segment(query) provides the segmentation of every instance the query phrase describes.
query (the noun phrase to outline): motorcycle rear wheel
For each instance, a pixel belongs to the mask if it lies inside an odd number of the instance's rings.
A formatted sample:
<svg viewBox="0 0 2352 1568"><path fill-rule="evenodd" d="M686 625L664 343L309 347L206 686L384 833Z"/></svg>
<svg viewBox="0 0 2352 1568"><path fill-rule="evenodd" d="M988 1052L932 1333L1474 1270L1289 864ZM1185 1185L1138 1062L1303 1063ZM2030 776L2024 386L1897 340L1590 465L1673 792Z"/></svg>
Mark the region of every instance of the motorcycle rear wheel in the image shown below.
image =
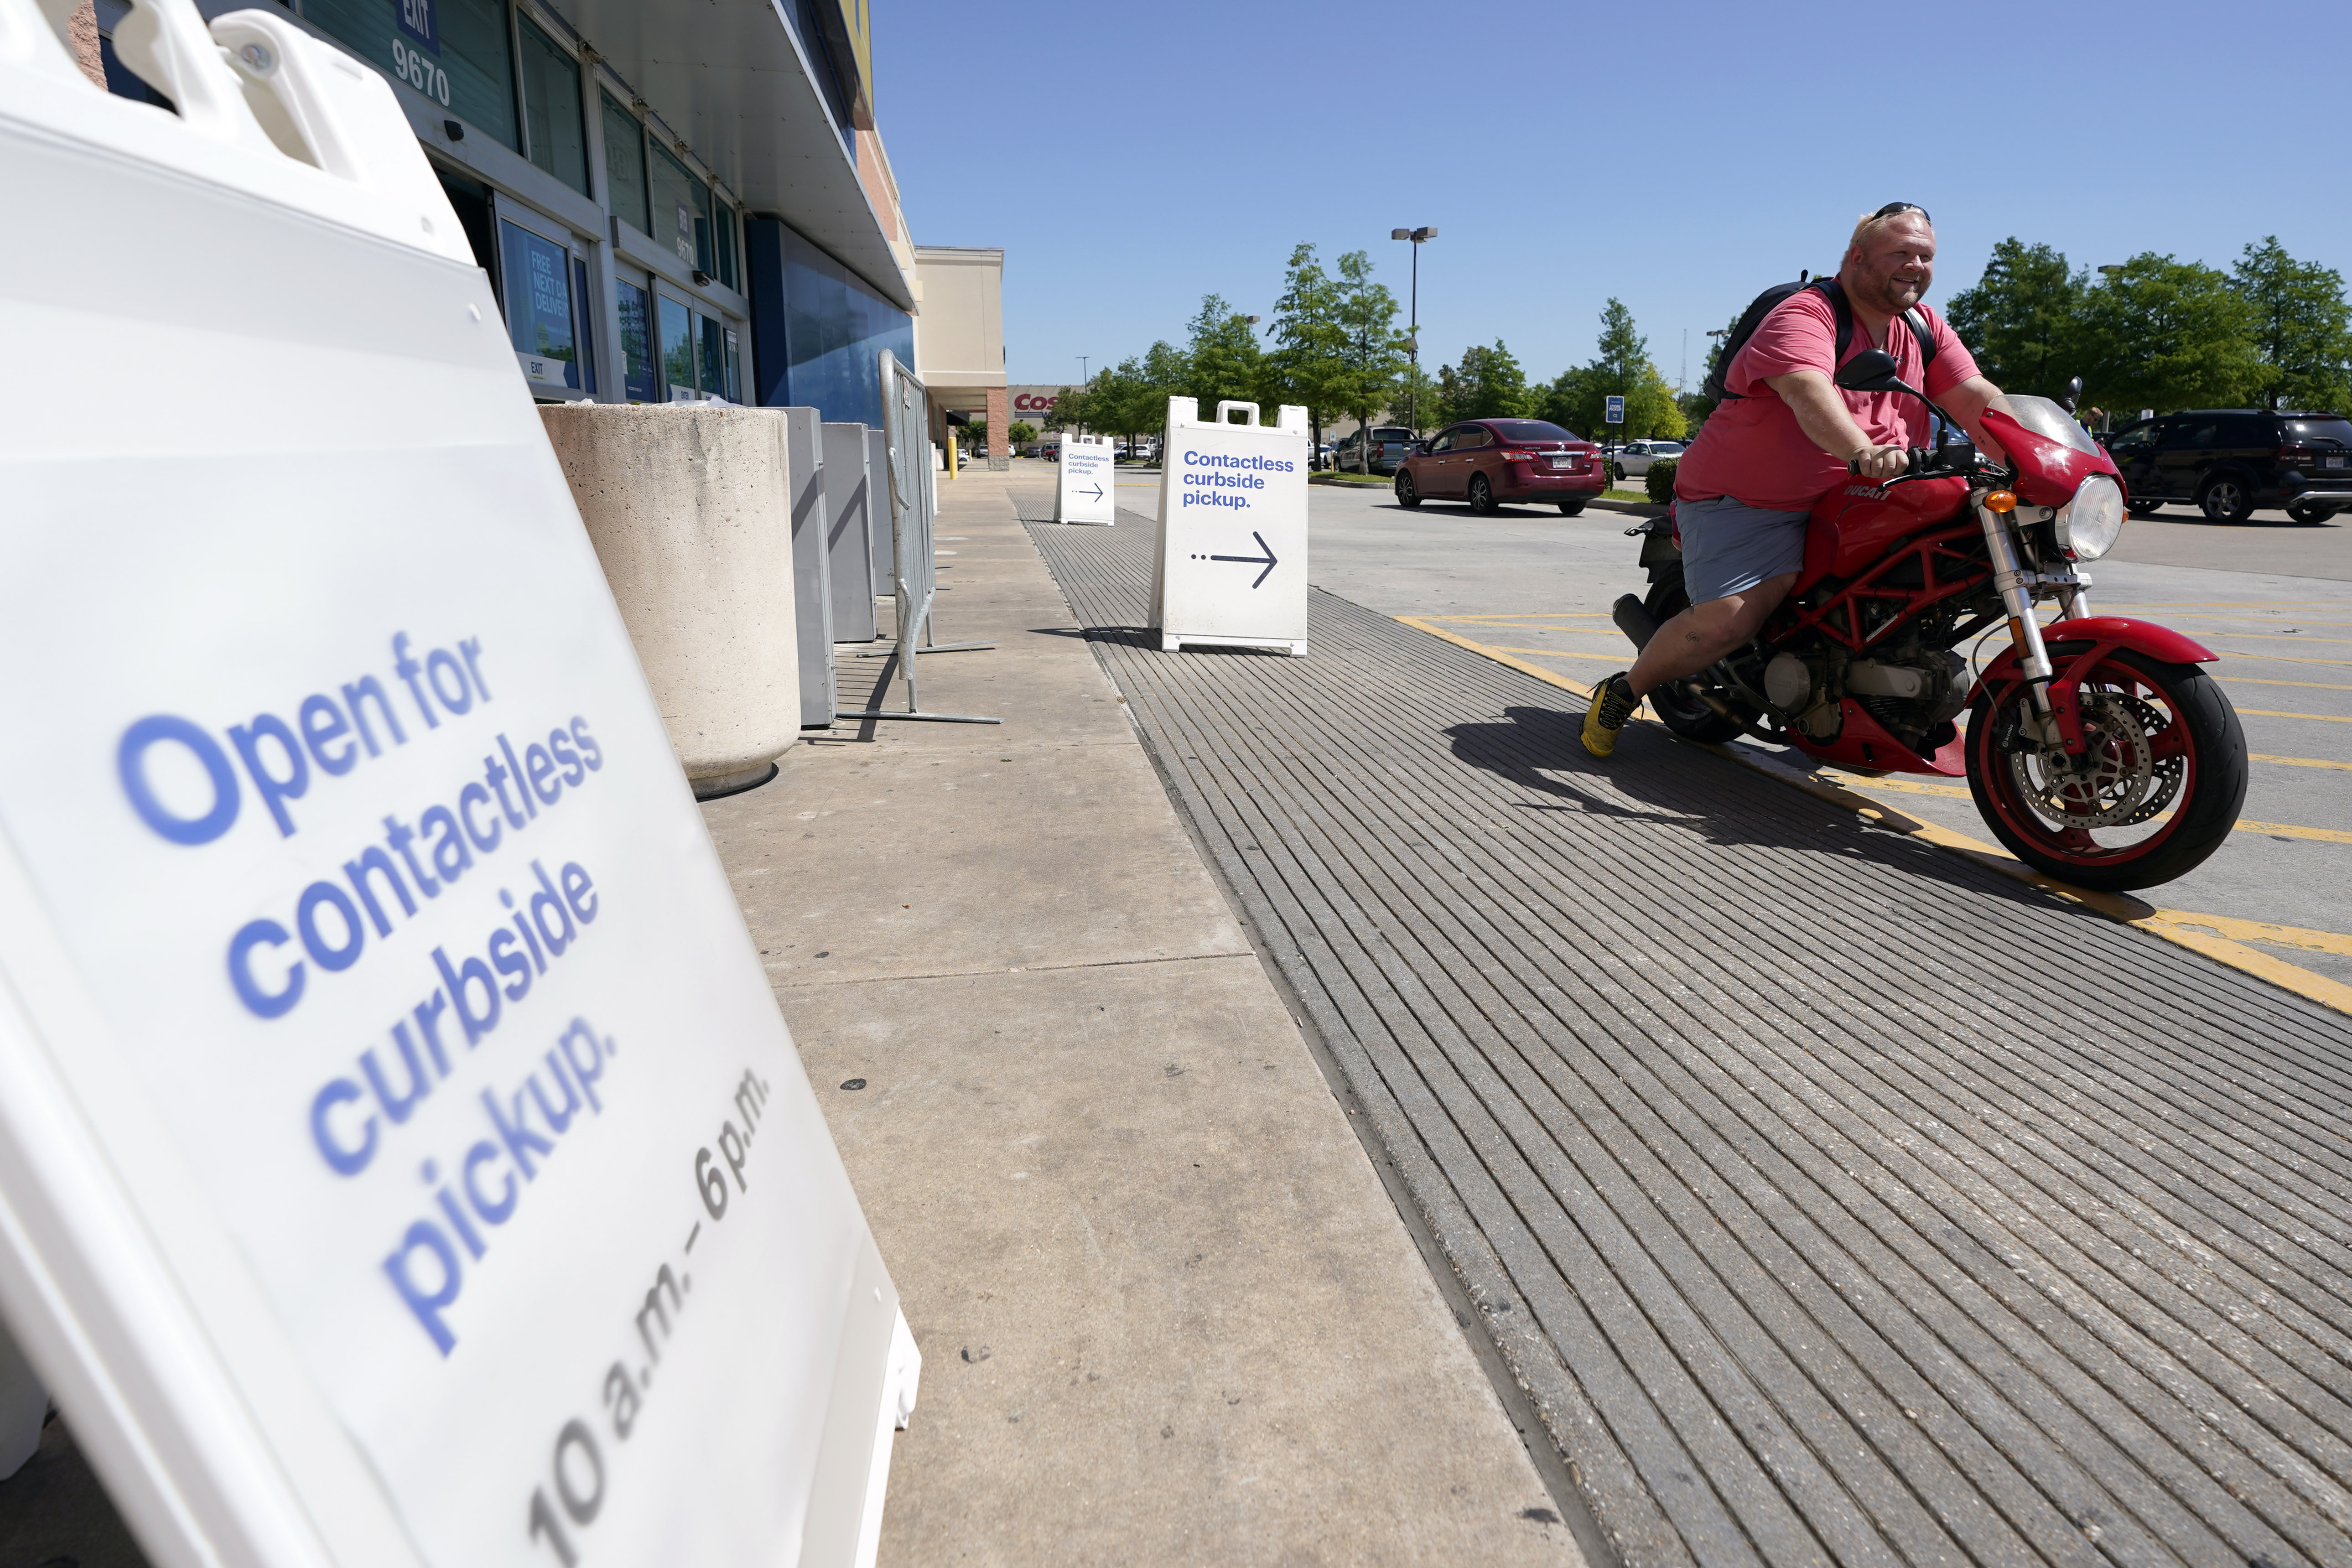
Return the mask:
<svg viewBox="0 0 2352 1568"><path fill-rule="evenodd" d="M1676 683L1665 683L1652 690L1646 699L1662 722L1675 734L1700 743L1725 744L1745 731L1744 723L1675 689ZM1643 606L1659 627L1690 605L1676 567L1654 586Z"/></svg>
<svg viewBox="0 0 2352 1568"><path fill-rule="evenodd" d="M1965 752L1970 789L1981 815L2003 844L2027 864L2068 882L2099 891L2126 891L2176 880L2209 858L2234 827L2249 782L2246 744L2236 713L2219 686L2200 668L2116 649L2086 673L2079 690L2088 748L2080 771L2054 773L2016 735L2028 689L2021 682L2007 689L1997 710L1989 695L1977 698ZM2086 650L2088 644L2059 644L2049 648L2054 664Z"/></svg>

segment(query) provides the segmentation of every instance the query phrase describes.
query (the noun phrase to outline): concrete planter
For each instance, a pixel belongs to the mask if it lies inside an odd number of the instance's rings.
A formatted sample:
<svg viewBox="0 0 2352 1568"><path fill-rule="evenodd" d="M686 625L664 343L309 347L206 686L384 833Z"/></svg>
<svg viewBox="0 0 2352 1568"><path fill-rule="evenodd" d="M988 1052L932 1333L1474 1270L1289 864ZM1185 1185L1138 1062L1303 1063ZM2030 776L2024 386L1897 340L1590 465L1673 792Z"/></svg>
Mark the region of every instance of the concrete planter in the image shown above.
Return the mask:
<svg viewBox="0 0 2352 1568"><path fill-rule="evenodd" d="M787 460L781 416L770 410L576 403L541 408L545 426L661 711L681 766L699 798L760 783L799 734L800 719Z"/></svg>

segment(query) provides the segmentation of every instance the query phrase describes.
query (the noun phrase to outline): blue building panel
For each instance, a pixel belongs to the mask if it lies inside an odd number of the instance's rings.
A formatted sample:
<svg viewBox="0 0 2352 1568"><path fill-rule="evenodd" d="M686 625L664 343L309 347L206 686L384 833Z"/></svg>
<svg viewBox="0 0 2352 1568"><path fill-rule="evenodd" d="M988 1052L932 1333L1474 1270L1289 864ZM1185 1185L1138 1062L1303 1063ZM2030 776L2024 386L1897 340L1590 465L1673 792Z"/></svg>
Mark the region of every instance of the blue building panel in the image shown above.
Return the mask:
<svg viewBox="0 0 2352 1568"><path fill-rule="evenodd" d="M753 347L758 384L751 390L760 406L815 406L826 420L879 426L883 421L877 355L887 348L904 364L913 365L912 318L790 226L775 218L746 217L745 229Z"/></svg>

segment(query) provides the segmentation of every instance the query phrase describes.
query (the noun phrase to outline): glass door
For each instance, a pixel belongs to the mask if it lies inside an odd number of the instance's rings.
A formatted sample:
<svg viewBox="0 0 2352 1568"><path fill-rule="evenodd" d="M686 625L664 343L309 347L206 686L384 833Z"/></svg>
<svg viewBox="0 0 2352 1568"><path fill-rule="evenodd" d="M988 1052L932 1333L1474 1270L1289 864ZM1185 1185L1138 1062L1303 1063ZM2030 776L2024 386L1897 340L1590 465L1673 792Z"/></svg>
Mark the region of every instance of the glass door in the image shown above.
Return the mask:
<svg viewBox="0 0 2352 1568"><path fill-rule="evenodd" d="M683 303L664 293L656 294L659 363L667 400L673 402L699 401L696 337L693 328L694 313Z"/></svg>
<svg viewBox="0 0 2352 1568"><path fill-rule="evenodd" d="M631 403L649 403L662 400L654 347L653 297L646 289L625 279L616 279L620 341L619 349L624 378L624 397Z"/></svg>
<svg viewBox="0 0 2352 1568"><path fill-rule="evenodd" d="M572 401L593 394L593 372L580 308L584 268L575 277L574 259L560 228L501 201L498 208L504 301L511 342L523 374L535 397Z"/></svg>

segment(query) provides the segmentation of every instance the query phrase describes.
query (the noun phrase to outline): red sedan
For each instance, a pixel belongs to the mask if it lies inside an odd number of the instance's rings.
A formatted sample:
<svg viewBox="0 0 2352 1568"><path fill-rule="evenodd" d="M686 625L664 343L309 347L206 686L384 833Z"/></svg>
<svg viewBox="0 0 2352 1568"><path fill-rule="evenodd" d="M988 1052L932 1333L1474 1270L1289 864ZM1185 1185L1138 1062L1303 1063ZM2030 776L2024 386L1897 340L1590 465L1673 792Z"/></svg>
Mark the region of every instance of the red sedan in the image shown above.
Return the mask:
<svg viewBox="0 0 2352 1568"><path fill-rule="evenodd" d="M1449 426L1402 461L1393 486L1399 504L1411 509L1425 500L1465 500L1473 511L1488 515L1500 504L1556 503L1563 515L1575 516L1608 484L1599 447L1552 423L1522 417L1473 420Z"/></svg>

